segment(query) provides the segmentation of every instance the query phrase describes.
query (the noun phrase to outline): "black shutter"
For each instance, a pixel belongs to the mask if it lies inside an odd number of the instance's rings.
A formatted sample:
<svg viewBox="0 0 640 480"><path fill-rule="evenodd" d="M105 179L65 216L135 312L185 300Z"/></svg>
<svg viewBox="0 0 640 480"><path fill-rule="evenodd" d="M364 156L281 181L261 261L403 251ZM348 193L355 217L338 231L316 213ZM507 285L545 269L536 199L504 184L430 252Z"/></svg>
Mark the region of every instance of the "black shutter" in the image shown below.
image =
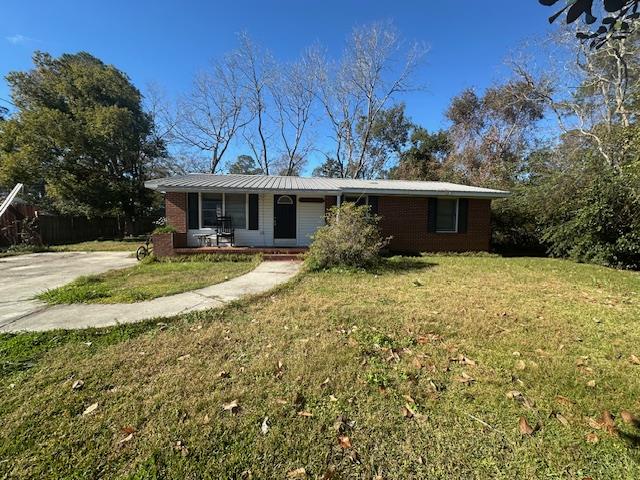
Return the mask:
<svg viewBox="0 0 640 480"><path fill-rule="evenodd" d="M188 193L187 204L188 202L188 229L199 229L199 197L198 193Z"/></svg>
<svg viewBox="0 0 640 480"><path fill-rule="evenodd" d="M370 208L370 212L375 215L379 215L379 197L377 196L373 196L369 195L368 197L368 201Z"/></svg>
<svg viewBox="0 0 640 480"><path fill-rule="evenodd" d="M458 199L458 233L467 233L468 217L468 199Z"/></svg>
<svg viewBox="0 0 640 480"><path fill-rule="evenodd" d="M249 194L249 230L259 230L259 194Z"/></svg>
<svg viewBox="0 0 640 480"><path fill-rule="evenodd" d="M436 233L437 207L437 198L428 198L428 210L427 214L428 230L429 233Z"/></svg>

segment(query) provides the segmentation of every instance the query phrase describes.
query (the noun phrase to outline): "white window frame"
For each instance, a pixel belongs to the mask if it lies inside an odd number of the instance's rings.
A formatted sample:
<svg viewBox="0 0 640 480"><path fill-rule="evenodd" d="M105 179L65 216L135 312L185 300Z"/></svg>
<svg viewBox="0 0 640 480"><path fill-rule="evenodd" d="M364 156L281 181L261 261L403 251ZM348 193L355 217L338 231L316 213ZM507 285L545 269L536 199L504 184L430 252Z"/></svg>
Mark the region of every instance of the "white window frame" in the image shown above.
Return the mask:
<svg viewBox="0 0 640 480"><path fill-rule="evenodd" d="M439 230L437 226L437 213L436 213L435 226L435 233L442 234L451 233L458 233L459 208L459 198L452 199L450 198L436 198L437 202L441 200L455 200L455 221L454 226L455 226L453 230ZM436 212L437 212L437 205L436 207Z"/></svg>
<svg viewBox="0 0 640 480"><path fill-rule="evenodd" d="M202 216L202 192L198 192L198 201L199 223L199 230L214 230L214 227L203 227ZM245 207L245 223L244 227L237 229L242 230L248 230L248 218L249 214L248 201L248 193L244 193L245 201L244 199ZM222 196L222 211L223 216L226 216L226 193L220 192ZM216 192L203 192L206 193L218 193Z"/></svg>

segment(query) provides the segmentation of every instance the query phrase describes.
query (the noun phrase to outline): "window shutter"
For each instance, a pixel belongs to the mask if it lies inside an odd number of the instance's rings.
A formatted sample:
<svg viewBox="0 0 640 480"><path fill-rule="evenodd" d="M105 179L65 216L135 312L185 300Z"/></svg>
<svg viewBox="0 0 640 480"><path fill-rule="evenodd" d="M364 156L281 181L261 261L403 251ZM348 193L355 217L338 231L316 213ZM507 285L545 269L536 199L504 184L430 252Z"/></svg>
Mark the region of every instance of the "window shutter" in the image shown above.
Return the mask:
<svg viewBox="0 0 640 480"><path fill-rule="evenodd" d="M375 215L379 215L379 197L377 196L373 196L369 195L368 197L368 201L370 208L370 212Z"/></svg>
<svg viewBox="0 0 640 480"><path fill-rule="evenodd" d="M458 233L467 233L468 219L468 199L458 199Z"/></svg>
<svg viewBox="0 0 640 480"><path fill-rule="evenodd" d="M259 228L259 194L249 194L249 230L258 230Z"/></svg>
<svg viewBox="0 0 640 480"><path fill-rule="evenodd" d="M188 217L188 229L199 229L199 197L198 193L188 193L187 201Z"/></svg>
<svg viewBox="0 0 640 480"><path fill-rule="evenodd" d="M429 233L436 233L437 207L437 198L428 198L428 210L427 214L428 230Z"/></svg>

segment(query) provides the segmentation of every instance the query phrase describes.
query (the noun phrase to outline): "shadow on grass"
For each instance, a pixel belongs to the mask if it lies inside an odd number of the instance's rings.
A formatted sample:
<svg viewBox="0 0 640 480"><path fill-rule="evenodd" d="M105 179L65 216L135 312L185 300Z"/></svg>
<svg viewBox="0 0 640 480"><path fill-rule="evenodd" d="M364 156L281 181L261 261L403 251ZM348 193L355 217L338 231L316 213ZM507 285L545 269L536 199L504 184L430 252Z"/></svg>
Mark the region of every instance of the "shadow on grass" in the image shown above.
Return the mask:
<svg viewBox="0 0 640 480"><path fill-rule="evenodd" d="M399 273L429 269L439 265L436 263L426 261L421 257L411 257L403 256L401 257L394 257L386 258L378 265L370 270L373 273L379 274L394 273Z"/></svg>

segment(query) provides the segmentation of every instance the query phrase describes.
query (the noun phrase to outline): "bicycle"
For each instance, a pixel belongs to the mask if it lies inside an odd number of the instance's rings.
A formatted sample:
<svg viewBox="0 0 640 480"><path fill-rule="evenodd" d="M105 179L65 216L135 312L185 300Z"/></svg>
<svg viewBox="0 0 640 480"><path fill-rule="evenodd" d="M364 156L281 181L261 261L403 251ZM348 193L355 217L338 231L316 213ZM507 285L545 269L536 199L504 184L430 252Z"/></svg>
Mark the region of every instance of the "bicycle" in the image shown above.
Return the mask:
<svg viewBox="0 0 640 480"><path fill-rule="evenodd" d="M152 239L150 235L146 240L145 244L140 246L136 251L136 257L138 261L142 260L153 253Z"/></svg>

